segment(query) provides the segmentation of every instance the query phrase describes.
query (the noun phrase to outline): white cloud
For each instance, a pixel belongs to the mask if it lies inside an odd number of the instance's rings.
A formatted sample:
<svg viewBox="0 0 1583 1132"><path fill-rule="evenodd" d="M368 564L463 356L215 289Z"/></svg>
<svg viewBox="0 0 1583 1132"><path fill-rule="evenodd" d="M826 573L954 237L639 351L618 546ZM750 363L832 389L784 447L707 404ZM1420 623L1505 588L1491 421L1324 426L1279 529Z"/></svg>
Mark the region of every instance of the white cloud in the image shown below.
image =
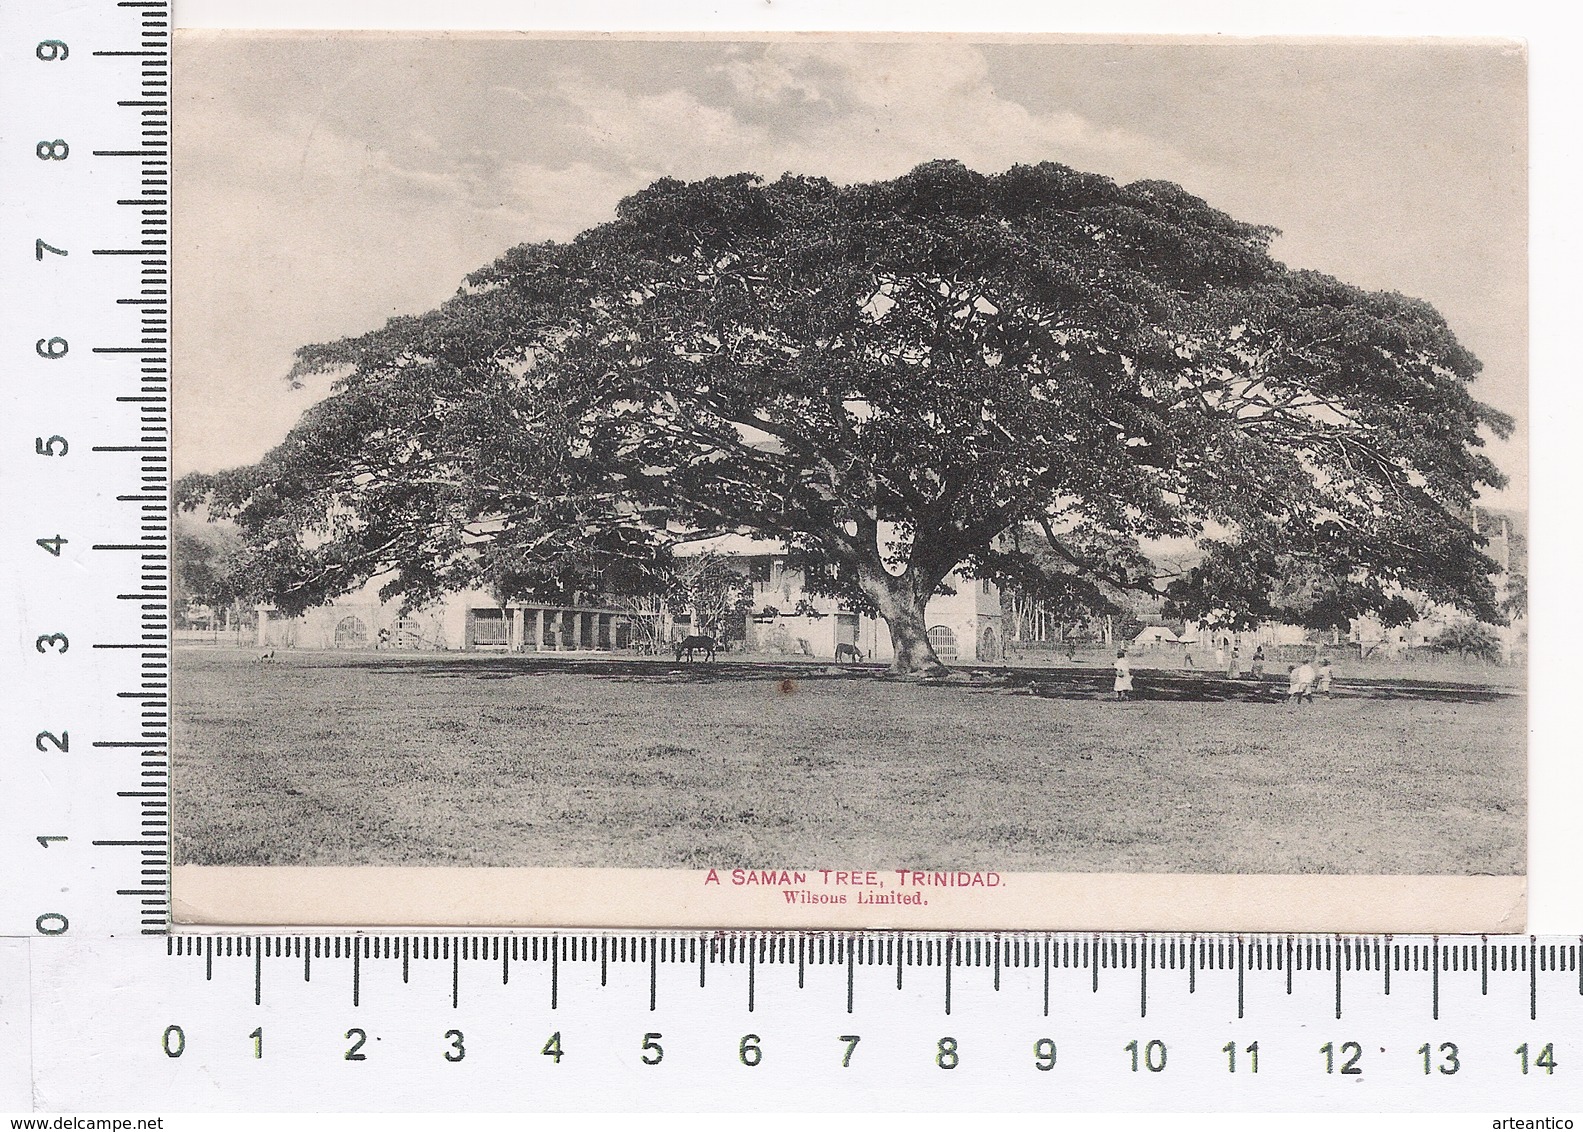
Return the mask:
<svg viewBox="0 0 1583 1132"><path fill-rule="evenodd" d="M505 178L509 184L515 209L521 213L523 223L517 242L548 239L564 240L586 229L614 218L616 202L642 185L629 172L597 168L587 162L579 161L559 168L533 163L515 164L506 171Z"/></svg>
<svg viewBox="0 0 1583 1132"><path fill-rule="evenodd" d="M740 49L713 66L736 96L711 102L684 85L639 93L575 70L564 70L548 99L502 83L488 89L503 106L495 150L460 146L426 126L393 131L382 121L359 133L356 119L330 94L316 107L272 108L244 86L193 89L178 121L183 212L176 282L179 294L181 469L217 467L262 455L324 389L290 391L282 380L297 346L373 329L391 315L426 310L449 295L463 276L522 240L562 239L613 217L616 202L660 176L692 178L750 170L771 178L789 170L848 181L892 177L926 160L952 155L985 172L1050 158L1085 167L1147 167L1148 142L1098 127L1073 114L1038 115L996 94L981 53L967 45L940 45L772 44ZM517 144L530 139L542 151L556 137L561 160L514 160Z"/></svg>
<svg viewBox="0 0 1583 1132"><path fill-rule="evenodd" d="M178 115L178 396L182 468L250 461L278 439L310 400L281 382L295 346L371 329L392 314L421 312L446 297L462 277L522 240L565 239L612 216L618 201L661 175L689 179L751 170L771 179L787 171L851 181L894 177L926 160L954 157L985 173L1048 159L1127 181L1143 177L1174 180L1235 215L1287 229L1278 254L1365 285L1397 287L1436 301L1490 367L1480 392L1523 417L1524 340L1521 334L1522 243L1479 218L1518 212L1474 194L1475 213L1459 214L1424 187L1456 185L1460 167L1364 161L1348 148L1379 133L1380 106L1348 99L1318 108L1244 100L1251 141L1241 149L1204 144L1205 133L1237 127L1213 98L1197 106L1194 131L1173 132L1138 116L1139 91L1152 98L1153 78L1077 114L1052 86L1036 109L1005 95L983 51L955 40L866 43L827 41L652 46L620 57L663 63L641 74L623 73L596 51L524 45L441 83L423 77L439 49L418 41L335 41L319 58L286 40L251 49L188 40ZM1502 465L1521 475L1522 428L1515 443L1492 446ZM1380 137L1381 153L1396 154L1400 130ZM1052 69L1073 57L1051 48ZM1302 121L1331 131L1304 135Z"/></svg>

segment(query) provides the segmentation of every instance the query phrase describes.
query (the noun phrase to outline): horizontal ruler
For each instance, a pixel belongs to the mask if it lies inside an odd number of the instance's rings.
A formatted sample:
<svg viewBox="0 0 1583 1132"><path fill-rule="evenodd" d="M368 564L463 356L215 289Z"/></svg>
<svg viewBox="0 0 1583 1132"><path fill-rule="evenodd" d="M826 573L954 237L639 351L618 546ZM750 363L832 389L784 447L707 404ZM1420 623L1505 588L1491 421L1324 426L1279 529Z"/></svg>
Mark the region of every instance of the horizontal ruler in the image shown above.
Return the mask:
<svg viewBox="0 0 1583 1132"><path fill-rule="evenodd" d="M42 1108L104 1111L137 1103L171 1108L298 1109L858 1108L1007 1108L1256 1110L1563 1109L1583 1099L1583 970L1578 939L852 933L556 934L179 936L165 941L30 940L34 1087Z"/></svg>

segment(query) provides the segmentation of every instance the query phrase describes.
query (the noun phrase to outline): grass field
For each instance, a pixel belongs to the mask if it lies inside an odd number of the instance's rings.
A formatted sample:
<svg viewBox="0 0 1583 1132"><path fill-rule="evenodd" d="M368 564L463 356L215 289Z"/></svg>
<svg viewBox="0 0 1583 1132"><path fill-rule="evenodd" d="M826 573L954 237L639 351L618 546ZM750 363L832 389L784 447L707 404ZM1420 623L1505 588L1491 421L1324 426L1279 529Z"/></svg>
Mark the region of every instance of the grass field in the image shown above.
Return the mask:
<svg viewBox="0 0 1583 1132"><path fill-rule="evenodd" d="M1335 699L1289 709L1268 685L1137 668L1139 699L1120 704L1103 697L1109 674L1088 667L959 672L949 681L920 683L802 663L678 665L662 660L285 652L275 664L257 664L253 652L194 648L177 650L175 823L178 864L440 864L657 867L984 867L1047 871L1516 874L1525 871L1525 697L1489 687L1338 674Z"/></svg>

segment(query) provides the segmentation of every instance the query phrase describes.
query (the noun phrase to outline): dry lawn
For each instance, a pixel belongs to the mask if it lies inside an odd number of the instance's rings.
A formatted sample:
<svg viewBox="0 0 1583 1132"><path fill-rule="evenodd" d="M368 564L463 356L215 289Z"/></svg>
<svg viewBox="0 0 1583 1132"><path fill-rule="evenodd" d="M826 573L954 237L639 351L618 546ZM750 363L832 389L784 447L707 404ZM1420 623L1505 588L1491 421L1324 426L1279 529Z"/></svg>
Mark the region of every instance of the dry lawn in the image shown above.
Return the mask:
<svg viewBox="0 0 1583 1132"><path fill-rule="evenodd" d="M288 652L262 665L247 651L188 649L177 651L175 824L179 864L440 864L657 867L984 867L1046 871L1515 874L1525 871L1525 698L1518 693L1339 673L1335 699L1288 709L1270 685L1139 669L1139 700L1119 704L1104 697L1108 676L1091 668L988 670L934 684L894 681L855 668L593 659Z"/></svg>

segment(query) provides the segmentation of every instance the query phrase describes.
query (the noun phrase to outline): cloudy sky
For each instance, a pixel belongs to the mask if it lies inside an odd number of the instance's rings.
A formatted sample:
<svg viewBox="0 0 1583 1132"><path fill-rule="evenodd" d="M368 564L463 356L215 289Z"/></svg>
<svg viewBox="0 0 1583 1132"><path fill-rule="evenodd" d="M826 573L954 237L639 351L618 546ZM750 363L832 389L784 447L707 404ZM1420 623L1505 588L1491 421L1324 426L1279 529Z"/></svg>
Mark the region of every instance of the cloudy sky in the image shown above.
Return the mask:
<svg viewBox="0 0 1583 1132"><path fill-rule="evenodd" d="M283 382L295 346L368 331L393 315L426 311L454 291L462 276L519 242L569 236L611 217L618 199L662 175L690 178L749 170L772 178L787 170L845 181L892 177L932 158L955 157L984 172L1049 159L1118 179L1171 179L1239 218L1280 227L1276 257L1366 287L1399 291L1431 300L1486 366L1476 394L1519 420L1517 433L1491 450L1513 483L1495 502L1526 507L1527 395L1525 62L1501 45L1216 44L816 40L647 40L185 32L177 48L177 472L248 463L278 441L324 386L292 391Z"/></svg>

